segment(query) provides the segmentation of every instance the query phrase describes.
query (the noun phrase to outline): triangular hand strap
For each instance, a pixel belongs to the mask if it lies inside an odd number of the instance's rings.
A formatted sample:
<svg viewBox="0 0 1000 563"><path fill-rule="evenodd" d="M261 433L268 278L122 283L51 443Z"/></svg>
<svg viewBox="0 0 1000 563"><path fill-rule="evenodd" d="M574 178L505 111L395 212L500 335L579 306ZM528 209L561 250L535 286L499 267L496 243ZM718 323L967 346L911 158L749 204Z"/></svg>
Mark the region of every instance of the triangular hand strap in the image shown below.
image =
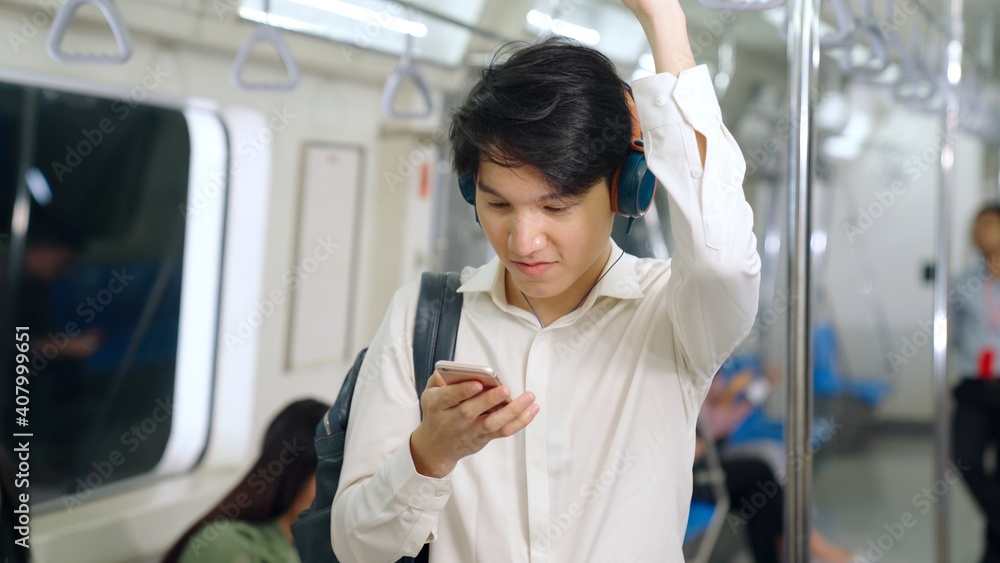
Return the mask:
<svg viewBox="0 0 1000 563"><path fill-rule="evenodd" d="M233 66L231 77L232 84L238 89L247 91L258 90L272 90L277 91L292 90L298 85L300 77L299 72L291 52L287 44L276 29L266 24L259 24L239 51ZM288 81L284 83L258 83L245 81L242 76L244 69L255 46L261 42L268 42L275 48L285 67L288 77Z"/></svg>
<svg viewBox="0 0 1000 563"><path fill-rule="evenodd" d="M112 0L66 0L56 15L54 19L47 43L47 51L50 57L58 62L69 63L121 64L127 61L132 53L132 44L130 36L119 11ZM100 9L111 29L116 41L119 52L115 54L81 53L67 53L62 50L61 45L69 27L78 9L85 4L91 4Z"/></svg>

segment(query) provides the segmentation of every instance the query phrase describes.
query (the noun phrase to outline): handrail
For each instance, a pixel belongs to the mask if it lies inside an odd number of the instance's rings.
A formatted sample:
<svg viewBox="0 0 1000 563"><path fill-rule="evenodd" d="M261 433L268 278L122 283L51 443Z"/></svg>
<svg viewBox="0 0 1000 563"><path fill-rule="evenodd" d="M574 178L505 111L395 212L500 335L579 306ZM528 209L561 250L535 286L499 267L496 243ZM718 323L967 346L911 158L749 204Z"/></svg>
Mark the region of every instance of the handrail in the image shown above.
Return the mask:
<svg viewBox="0 0 1000 563"><path fill-rule="evenodd" d="M127 28L113 0L66 0L55 16L47 43L47 52L53 60L63 63L124 64L132 55L132 42ZM118 47L119 52L115 54L81 53L67 53L62 50L61 45L78 9L85 4L91 4L100 9L111 29Z"/></svg>
<svg viewBox="0 0 1000 563"><path fill-rule="evenodd" d="M855 73L865 78L875 77L886 71L892 65L888 41L876 25L864 25L857 30L849 47L844 50L845 68L849 73ZM867 44L870 50L869 58L859 64L855 64L849 58L854 46L861 42L862 37L868 39Z"/></svg>
<svg viewBox="0 0 1000 563"><path fill-rule="evenodd" d="M708 10L721 11L757 12L782 7L786 4L786 0L763 0L759 1L747 0L742 1L722 0L700 0L701 5Z"/></svg>
<svg viewBox="0 0 1000 563"><path fill-rule="evenodd" d="M730 24L725 24L717 52L718 67L714 79L714 84L717 97L720 101L724 98L727 91L732 82L735 70L734 57L734 39L733 26Z"/></svg>
<svg viewBox="0 0 1000 563"><path fill-rule="evenodd" d="M231 75L231 82L237 89L245 91L256 91L260 90L281 91L293 90L299 83L300 77L298 69L291 51L278 30L265 23L257 25L238 53L234 63ZM261 42L268 42L274 47L283 63L288 76L288 82L248 82L241 76L255 45Z"/></svg>
<svg viewBox="0 0 1000 563"><path fill-rule="evenodd" d="M731 501L726 488L726 476L716 442L712 437L711 430L704 415L700 415L696 422L696 436L701 435L707 469L706 472L712 492L716 502L708 527L705 531L694 559L692 563L707 563L717 543L731 505Z"/></svg>
<svg viewBox="0 0 1000 563"><path fill-rule="evenodd" d="M919 55L921 44L918 27L911 27L910 50L905 50L900 53L901 61L901 75L893 87L893 96L898 101L909 104L927 102L933 97L937 90L937 82L931 74L924 61Z"/></svg>
<svg viewBox="0 0 1000 563"><path fill-rule="evenodd" d="M828 0L832 8L836 24L836 31L820 37L820 47L824 49L842 47L850 42L855 32L855 21L849 5L849 0Z"/></svg>
<svg viewBox="0 0 1000 563"><path fill-rule="evenodd" d="M845 42L840 66L845 73L856 74L863 78L868 79L880 75L888 69L892 62L890 52L890 35L883 34L878 17L874 14L872 0L862 0L862 10L863 14L849 40ZM871 53L867 59L859 64L853 62L851 55L855 47L865 39Z"/></svg>
<svg viewBox="0 0 1000 563"><path fill-rule="evenodd" d="M980 41L978 56L980 67L985 73L990 74L994 71L995 61L995 56L993 50L995 35L995 21L991 18L987 18L981 21L979 42Z"/></svg>
<svg viewBox="0 0 1000 563"><path fill-rule="evenodd" d="M959 117L959 125L960 129L972 135L993 143L1000 141L1000 106L990 103L983 95L983 81L977 73L970 70L963 74L959 95L962 110Z"/></svg>
<svg viewBox="0 0 1000 563"><path fill-rule="evenodd" d="M834 31L820 37L820 47L823 49L831 49L849 46L854 39L857 32L857 23L850 9L850 0L828 0L831 4L834 15L836 27ZM787 26L780 27L780 33L783 40L787 42Z"/></svg>
<svg viewBox="0 0 1000 563"><path fill-rule="evenodd" d="M264 0L265 23L258 24L238 53L231 74L231 82L235 88L245 91L291 91L298 85L300 78L299 72L290 49L278 30L269 25L270 5L269 0ZM248 82L242 76L244 69L255 46L259 43L265 41L271 44L275 49L283 63L289 80L285 83L253 82Z"/></svg>
<svg viewBox="0 0 1000 563"><path fill-rule="evenodd" d="M381 101L381 109L384 116L390 119L417 119L429 117L433 114L434 107L429 89L422 74L411 56L413 43L412 35L405 33L406 45L398 66L387 78L383 91ZM425 105L426 109L422 111L412 112L400 112L395 109L394 102L407 78L412 81Z"/></svg>
<svg viewBox="0 0 1000 563"><path fill-rule="evenodd" d="M961 110L959 118L959 128L991 144L1000 144L1000 101L988 94L982 77L992 75L995 64L992 46L994 41L995 23L988 18L981 23L979 35L979 47L976 54L977 66L971 67L963 71L959 93Z"/></svg>

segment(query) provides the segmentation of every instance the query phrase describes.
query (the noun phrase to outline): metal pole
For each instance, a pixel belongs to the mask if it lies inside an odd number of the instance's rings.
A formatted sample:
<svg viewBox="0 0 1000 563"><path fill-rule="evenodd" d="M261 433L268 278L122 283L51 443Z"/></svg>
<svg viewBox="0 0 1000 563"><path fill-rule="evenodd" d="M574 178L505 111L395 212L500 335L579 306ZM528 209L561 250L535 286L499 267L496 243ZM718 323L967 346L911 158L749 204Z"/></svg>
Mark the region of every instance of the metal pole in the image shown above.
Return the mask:
<svg viewBox="0 0 1000 563"><path fill-rule="evenodd" d="M941 153L941 179L938 190L936 252L934 290L933 359L933 381L935 393L935 475L938 479L944 476L949 460L950 447L949 424L950 419L947 382L948 366L947 347L949 336L947 297L950 289L950 244L952 195L958 186L954 166L959 120L960 101L958 88L961 81L964 33L963 16L964 0L945 0L949 9L950 32L946 47L945 79L948 86L943 123L943 139ZM936 508L936 559L937 563L947 563L949 559L949 502L938 502Z"/></svg>
<svg viewBox="0 0 1000 563"><path fill-rule="evenodd" d="M20 151L15 188L14 204L10 221L10 236L7 241L6 268L0 265L0 274L5 278L0 281L0 326L7 341L0 344L0 365L13 366L13 358L17 351L13 347L14 340L12 335L19 320L17 316L21 281L23 273L28 231L31 214L31 198L26 178L29 171L34 164L36 144L36 133L38 129L38 105L39 91L34 88L25 88L22 104L22 117L19 142ZM0 424L5 436L9 436L12 428L13 418ZM5 400L2 407L10 413L14 406L14 396L10 396L9 403ZM0 248L5 243L0 240ZM5 255L0 252L0 260ZM13 380L13 371L9 377Z"/></svg>
<svg viewBox="0 0 1000 563"><path fill-rule="evenodd" d="M808 563L812 485L812 455L809 447L813 414L812 387L810 292L810 247L813 163L812 106L811 92L818 72L819 54L818 26L819 0L791 0L789 4L788 33L788 57L790 68L790 129L788 175L789 202L788 212L790 305L788 314L789 328L788 363L789 370L786 418L786 455L789 462L788 483L785 490L785 562L790 563Z"/></svg>
<svg viewBox="0 0 1000 563"><path fill-rule="evenodd" d="M38 105L39 91L34 88L25 88L22 106L22 119L19 143L20 151L13 209L10 226L10 236L7 255L6 278L3 283L7 294L0 297L0 319L4 324L4 330L11 330L16 320L17 304L27 243L27 234L31 213L31 198L26 178L29 170L34 165L36 138L38 127ZM0 350L7 350L1 345Z"/></svg>
<svg viewBox="0 0 1000 563"><path fill-rule="evenodd" d="M996 180L996 184L997 196L999 202L1000 200L1000 147L996 147L995 149L997 161L997 175L995 179Z"/></svg>

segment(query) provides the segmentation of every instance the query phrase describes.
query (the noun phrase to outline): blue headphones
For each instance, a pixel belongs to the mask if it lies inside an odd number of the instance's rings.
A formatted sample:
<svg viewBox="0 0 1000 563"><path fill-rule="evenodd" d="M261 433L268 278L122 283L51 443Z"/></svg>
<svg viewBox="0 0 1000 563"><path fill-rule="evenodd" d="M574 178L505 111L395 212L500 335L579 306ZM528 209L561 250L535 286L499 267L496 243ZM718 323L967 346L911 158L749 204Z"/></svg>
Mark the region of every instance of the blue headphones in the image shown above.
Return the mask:
<svg viewBox="0 0 1000 563"><path fill-rule="evenodd" d="M611 185L611 201L612 211L631 220L641 217L648 211L653 201L656 184L656 179L652 172L648 170L638 119L630 92L626 98L632 118L632 136L633 140L627 155L614 173ZM460 176L458 180L460 190L463 197L469 204L475 206L476 182L472 176ZM479 221L477 212L476 220Z"/></svg>

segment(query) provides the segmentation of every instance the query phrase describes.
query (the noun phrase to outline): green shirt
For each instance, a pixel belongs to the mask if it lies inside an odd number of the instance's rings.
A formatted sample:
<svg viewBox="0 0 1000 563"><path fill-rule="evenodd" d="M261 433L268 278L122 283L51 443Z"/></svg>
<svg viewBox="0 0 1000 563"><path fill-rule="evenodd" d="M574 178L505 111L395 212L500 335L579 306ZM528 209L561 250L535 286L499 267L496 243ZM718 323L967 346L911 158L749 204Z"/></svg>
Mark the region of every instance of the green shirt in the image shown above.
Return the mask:
<svg viewBox="0 0 1000 563"><path fill-rule="evenodd" d="M294 545L284 535L275 520L256 523L223 518L201 528L187 543L179 559L179 563L196 563L200 562L223 563L301 563Z"/></svg>

